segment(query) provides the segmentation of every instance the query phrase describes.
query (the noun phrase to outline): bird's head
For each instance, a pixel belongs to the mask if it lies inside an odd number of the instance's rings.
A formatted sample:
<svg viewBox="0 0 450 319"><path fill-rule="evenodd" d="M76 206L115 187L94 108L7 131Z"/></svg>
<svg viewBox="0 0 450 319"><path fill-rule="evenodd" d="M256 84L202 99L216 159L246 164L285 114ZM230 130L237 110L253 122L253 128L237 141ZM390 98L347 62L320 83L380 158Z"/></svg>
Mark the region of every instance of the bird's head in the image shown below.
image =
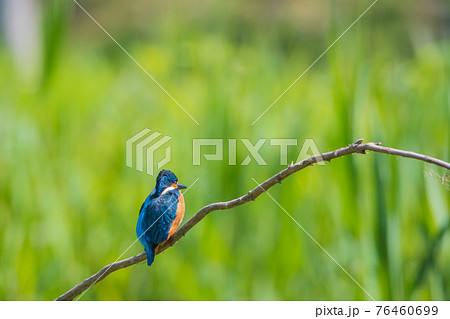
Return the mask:
<svg viewBox="0 0 450 319"><path fill-rule="evenodd" d="M178 184L178 180L175 174L169 170L161 170L157 177L155 190L158 195L162 193L167 190L176 189L183 189L187 187L179 182Z"/></svg>

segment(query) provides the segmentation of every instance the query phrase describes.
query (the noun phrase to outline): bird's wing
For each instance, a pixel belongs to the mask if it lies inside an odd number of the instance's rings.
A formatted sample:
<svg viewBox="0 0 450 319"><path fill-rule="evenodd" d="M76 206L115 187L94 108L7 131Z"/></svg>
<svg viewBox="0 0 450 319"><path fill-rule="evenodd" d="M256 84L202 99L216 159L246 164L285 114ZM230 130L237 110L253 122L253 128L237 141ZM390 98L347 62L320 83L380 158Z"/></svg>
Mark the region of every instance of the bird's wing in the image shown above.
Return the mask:
<svg viewBox="0 0 450 319"><path fill-rule="evenodd" d="M144 235L144 236L149 243L158 244L167 240L168 234L172 221L176 218L178 199L175 194L167 195L161 196L151 201L148 206L144 208L144 212L143 221L147 230Z"/></svg>

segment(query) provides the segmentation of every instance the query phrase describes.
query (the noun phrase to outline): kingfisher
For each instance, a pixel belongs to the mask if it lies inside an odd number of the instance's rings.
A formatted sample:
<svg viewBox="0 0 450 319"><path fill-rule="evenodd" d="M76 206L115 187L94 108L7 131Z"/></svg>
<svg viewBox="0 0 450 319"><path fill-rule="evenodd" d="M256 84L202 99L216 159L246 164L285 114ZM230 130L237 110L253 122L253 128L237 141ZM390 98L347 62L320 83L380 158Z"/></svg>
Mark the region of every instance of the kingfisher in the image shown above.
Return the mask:
<svg viewBox="0 0 450 319"><path fill-rule="evenodd" d="M158 247L168 240L173 235L180 224L184 216L185 208L184 198L180 190L187 187L179 183L175 174L169 170L162 170L158 175L156 181L156 186L143 203L140 210L136 228L136 233L139 240L144 247L147 254L147 263L149 267L152 264Z"/></svg>

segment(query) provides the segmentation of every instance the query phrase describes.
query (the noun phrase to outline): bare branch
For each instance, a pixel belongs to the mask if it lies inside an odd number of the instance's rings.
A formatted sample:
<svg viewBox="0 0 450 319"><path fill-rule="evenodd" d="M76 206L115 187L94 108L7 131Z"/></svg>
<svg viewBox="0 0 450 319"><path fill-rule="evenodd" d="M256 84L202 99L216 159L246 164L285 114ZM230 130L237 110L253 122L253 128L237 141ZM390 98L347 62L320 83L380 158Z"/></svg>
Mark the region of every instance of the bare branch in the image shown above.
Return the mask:
<svg viewBox="0 0 450 319"><path fill-rule="evenodd" d="M443 167L450 171L450 163L428 156L413 152L380 146L380 143L369 143L363 144L361 138L349 146L318 155L311 156L306 159L295 164L291 164L286 168L265 181L241 197L225 202L219 202L210 204L202 208L177 231L168 241L164 243L156 253L157 254L172 246L207 215L213 211L230 209L242 205L259 197L262 193L294 173L314 164L320 162L327 161L354 153L365 154L370 151L415 159ZM146 260L146 252L111 264L104 267L99 271L59 297L55 300L72 300L88 288L102 280L111 273L120 269L128 267Z"/></svg>

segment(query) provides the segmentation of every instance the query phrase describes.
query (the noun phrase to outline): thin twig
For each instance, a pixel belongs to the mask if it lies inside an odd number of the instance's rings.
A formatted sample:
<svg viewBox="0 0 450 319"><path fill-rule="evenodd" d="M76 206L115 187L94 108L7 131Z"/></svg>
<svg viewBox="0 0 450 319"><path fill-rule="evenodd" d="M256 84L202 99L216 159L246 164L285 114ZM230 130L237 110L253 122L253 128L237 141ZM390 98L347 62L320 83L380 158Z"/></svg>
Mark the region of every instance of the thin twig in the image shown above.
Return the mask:
<svg viewBox="0 0 450 319"><path fill-rule="evenodd" d="M428 156L413 152L380 146L380 143L369 143L363 144L361 138L349 146L318 155L311 156L306 159L295 164L290 165L241 197L225 202L219 202L207 205L201 209L178 230L168 241L164 243L156 253L156 255L172 246L207 215L213 211L230 209L254 200L258 197L266 190L298 171L319 162L327 161L354 153L365 154L370 151L415 159L440 166L450 170L450 163ZM146 260L146 252L114 263L106 266L96 273L57 298L56 300L72 300L95 283L97 283L113 272L123 268L128 267Z"/></svg>

